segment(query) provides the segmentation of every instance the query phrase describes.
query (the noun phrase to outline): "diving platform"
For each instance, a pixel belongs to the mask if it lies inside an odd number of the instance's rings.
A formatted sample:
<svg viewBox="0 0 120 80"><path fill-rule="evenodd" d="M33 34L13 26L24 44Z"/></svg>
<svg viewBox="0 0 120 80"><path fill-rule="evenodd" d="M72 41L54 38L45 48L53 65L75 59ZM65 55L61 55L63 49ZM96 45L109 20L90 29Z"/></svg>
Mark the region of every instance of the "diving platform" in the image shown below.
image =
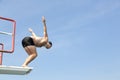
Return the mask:
<svg viewBox="0 0 120 80"><path fill-rule="evenodd" d="M4 74L15 75L25 75L31 72L33 68L31 67L25 67L11 66L0 66L0 74Z"/></svg>

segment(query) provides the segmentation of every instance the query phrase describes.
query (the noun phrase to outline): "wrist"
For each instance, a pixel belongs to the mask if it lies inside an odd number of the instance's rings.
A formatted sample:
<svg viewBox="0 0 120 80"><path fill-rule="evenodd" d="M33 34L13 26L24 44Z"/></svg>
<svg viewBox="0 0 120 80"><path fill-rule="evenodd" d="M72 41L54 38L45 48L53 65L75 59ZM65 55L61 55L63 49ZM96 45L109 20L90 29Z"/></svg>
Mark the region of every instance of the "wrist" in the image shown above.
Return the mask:
<svg viewBox="0 0 120 80"><path fill-rule="evenodd" d="M43 22L44 25L46 25L46 22Z"/></svg>

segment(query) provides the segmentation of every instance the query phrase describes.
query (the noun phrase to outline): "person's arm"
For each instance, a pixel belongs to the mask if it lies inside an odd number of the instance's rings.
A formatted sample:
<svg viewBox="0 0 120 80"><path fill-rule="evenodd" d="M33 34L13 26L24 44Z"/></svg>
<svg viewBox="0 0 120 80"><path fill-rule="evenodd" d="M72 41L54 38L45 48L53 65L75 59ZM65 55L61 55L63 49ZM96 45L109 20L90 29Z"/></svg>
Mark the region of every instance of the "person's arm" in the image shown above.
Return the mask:
<svg viewBox="0 0 120 80"><path fill-rule="evenodd" d="M29 28L29 32L33 35L32 36L36 37L36 35L31 28Z"/></svg>
<svg viewBox="0 0 120 80"><path fill-rule="evenodd" d="M44 16L43 15L42 20L44 28L44 37L48 37L47 30L46 21Z"/></svg>

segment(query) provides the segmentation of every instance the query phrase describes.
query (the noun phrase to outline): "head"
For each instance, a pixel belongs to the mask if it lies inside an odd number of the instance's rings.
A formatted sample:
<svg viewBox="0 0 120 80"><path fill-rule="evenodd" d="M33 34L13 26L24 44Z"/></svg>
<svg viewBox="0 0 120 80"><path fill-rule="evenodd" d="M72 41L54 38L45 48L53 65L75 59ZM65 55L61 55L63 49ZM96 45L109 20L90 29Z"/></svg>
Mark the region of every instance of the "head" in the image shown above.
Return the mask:
<svg viewBox="0 0 120 80"><path fill-rule="evenodd" d="M48 42L46 42L48 43L44 46L48 49L52 47L52 42L50 41Z"/></svg>

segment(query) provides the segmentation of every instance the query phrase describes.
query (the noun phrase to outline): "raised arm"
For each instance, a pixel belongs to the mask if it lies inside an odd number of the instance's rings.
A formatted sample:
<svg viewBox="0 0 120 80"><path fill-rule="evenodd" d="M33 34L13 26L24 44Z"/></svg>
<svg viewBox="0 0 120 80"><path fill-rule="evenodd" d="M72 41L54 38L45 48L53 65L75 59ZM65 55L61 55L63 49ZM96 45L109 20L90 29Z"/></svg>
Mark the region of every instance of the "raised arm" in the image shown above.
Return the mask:
<svg viewBox="0 0 120 80"><path fill-rule="evenodd" d="M43 15L42 20L44 28L44 37L48 37L47 30L45 17Z"/></svg>
<svg viewBox="0 0 120 80"><path fill-rule="evenodd" d="M29 32L33 35L32 36L36 37L36 35L31 28L29 28Z"/></svg>

